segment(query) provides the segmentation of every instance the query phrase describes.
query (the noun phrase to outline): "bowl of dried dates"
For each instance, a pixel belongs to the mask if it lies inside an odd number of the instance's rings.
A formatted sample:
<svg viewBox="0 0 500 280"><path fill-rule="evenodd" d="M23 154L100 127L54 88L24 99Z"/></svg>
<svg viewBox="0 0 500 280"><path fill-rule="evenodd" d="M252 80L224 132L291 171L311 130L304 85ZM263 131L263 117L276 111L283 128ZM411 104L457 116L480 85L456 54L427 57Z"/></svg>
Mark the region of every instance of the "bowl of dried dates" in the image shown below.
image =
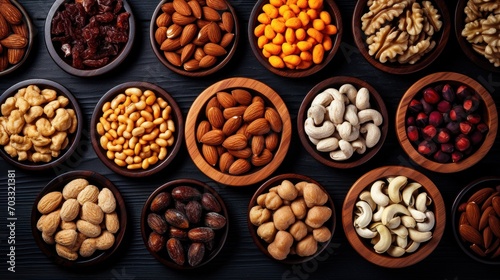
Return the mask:
<svg viewBox="0 0 500 280"><path fill-rule="evenodd" d="M303 146L316 160L328 166L336 168L350 168L361 165L374 157L381 148L385 140L389 127L389 119L386 107L383 100L377 91L368 83L354 77L337 76L324 80L312 88L307 94L301 104L297 118L298 133Z"/></svg>
<svg viewBox="0 0 500 280"><path fill-rule="evenodd" d="M120 247L126 235L127 221L127 213L124 201L119 191L112 182L102 175L93 171L79 170L65 173L58 176L48 183L44 189L38 194L33 205L31 216L31 225L33 237L37 245L46 256L55 263L59 265L78 269L99 266L110 261L120 251Z"/></svg>
<svg viewBox="0 0 500 280"><path fill-rule="evenodd" d="M47 16L44 29L45 33L45 43L49 53L56 64L65 71L76 76L86 77L102 75L114 69L124 61L132 48L135 35L135 22L131 8L126 0L113 0L103 1L85 0L81 1L69 0L56 0L52 6Z"/></svg>
<svg viewBox="0 0 500 280"><path fill-rule="evenodd" d="M304 0L296 1L258 0L254 6L249 19L248 30L249 41L254 55L263 66L276 75L293 78L306 77L318 72L331 62L340 46L343 31L341 13L334 1L330 0Z"/></svg>
<svg viewBox="0 0 500 280"><path fill-rule="evenodd" d="M13 0L5 0L0 3L0 76L11 73L22 66L28 57L33 45L34 35L33 25L28 14L21 4Z"/></svg>
<svg viewBox="0 0 500 280"><path fill-rule="evenodd" d="M171 268L184 270L197 268L205 265L214 259L220 252L224 246L229 230L228 212L224 202L215 189L202 182L191 179L178 179L164 184L155 190L148 198L144 205L141 215L141 232L144 243L149 252L161 263Z"/></svg>
<svg viewBox="0 0 500 280"><path fill-rule="evenodd" d="M398 139L403 149L413 161L425 168L437 172L448 173L457 172L468 168L480 161L488 152L494 143L498 129L497 110L490 94L481 84L467 76L458 73L446 72L439 72L427 76L414 83L406 92L399 103L396 115L396 130Z"/></svg>
<svg viewBox="0 0 500 280"><path fill-rule="evenodd" d="M342 209L342 223L347 239L355 251L368 261L379 266L390 268L399 268L411 266L423 260L436 249L443 235L446 222L446 210L444 202L438 188L428 177L413 169L401 166L385 166L370 171L362 176L352 185L345 198Z"/></svg>
<svg viewBox="0 0 500 280"><path fill-rule="evenodd" d="M0 97L1 110L0 117L0 146L1 144L0 154L6 161L17 167L28 170L46 170L62 164L76 151L79 145L83 123L83 116L77 101L65 87L53 81L42 79L31 79L17 83L6 90Z"/></svg>
<svg viewBox="0 0 500 280"><path fill-rule="evenodd" d="M330 254L332 253L329 245L335 229L336 223L334 204L326 189L316 181L306 176L298 174L281 174L270 179L261 185L255 193L249 203L247 216L249 230L255 244L265 255L274 260L288 264L298 264L306 262L316 257L326 250Z"/></svg>
<svg viewBox="0 0 500 280"><path fill-rule="evenodd" d="M187 149L194 163L203 173L219 183L231 186L247 186L262 181L274 172L284 160L290 144L291 134L291 122L289 113L286 105L278 94L271 88L262 82L247 78L228 78L213 84L203 91L193 103L186 118L185 137Z"/></svg>
<svg viewBox="0 0 500 280"><path fill-rule="evenodd" d="M235 11L229 2L225 0L198 1L194 0L163 0L158 5L153 14L150 26L150 43L155 54L162 64L174 72L184 76L197 77L209 75L216 72L225 66L231 59L236 51L240 34L240 29Z"/></svg>
<svg viewBox="0 0 500 280"><path fill-rule="evenodd" d="M500 265L500 177L485 177L473 181L461 190L455 199L452 208L452 227L455 238L458 244L463 251L474 260L487 264Z"/></svg>
<svg viewBox="0 0 500 280"><path fill-rule="evenodd" d="M440 0L426 1L378 1L362 0L357 2L352 19L352 25L354 40L361 54L371 65L382 71L393 74L410 74L424 69L436 60L444 49L447 43L451 27L450 17L445 1Z"/></svg>
<svg viewBox="0 0 500 280"><path fill-rule="evenodd" d="M143 177L158 173L170 164L174 159L181 147L184 131L184 122L181 110L173 98L163 89L157 85L146 82L127 82L114 87L104 94L95 107L91 120L91 137L92 147L101 161L113 171L124 176L133 177Z"/></svg>

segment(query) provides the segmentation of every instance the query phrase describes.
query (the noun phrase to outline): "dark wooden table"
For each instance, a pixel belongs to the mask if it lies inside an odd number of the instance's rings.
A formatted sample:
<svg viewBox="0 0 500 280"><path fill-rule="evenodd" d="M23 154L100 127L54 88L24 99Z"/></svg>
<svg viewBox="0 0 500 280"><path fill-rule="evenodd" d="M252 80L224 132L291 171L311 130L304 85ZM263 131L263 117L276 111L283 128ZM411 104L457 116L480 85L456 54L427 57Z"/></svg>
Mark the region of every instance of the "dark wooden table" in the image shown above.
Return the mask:
<svg viewBox="0 0 500 280"><path fill-rule="evenodd" d="M441 174L423 169L411 162L397 142L394 130L390 131L384 146L375 158L362 166L348 170L331 169L318 163L302 148L296 132L296 115L304 95L316 84L329 77L341 75L355 76L372 84L384 98L393 128L397 104L405 91L413 82L430 73L441 71L456 71L476 79L488 89L499 106L500 75L481 70L464 56L452 34L444 52L429 68L415 74L402 76L386 74L375 69L364 60L353 43L350 23L355 1L347 0L336 1L342 12L345 30L342 45L334 60L320 73L305 79L290 79L278 77L264 69L255 59L248 44L247 25L254 0L231 0L242 27L242 37L235 57L220 73L204 78L188 78L172 73L156 59L149 43L149 22L158 1L129 1L134 11L137 24L136 40L132 54L117 71L96 78L82 78L71 76L56 66L46 50L43 38L43 26L52 1L21 1L36 25L36 40L34 48L26 65L14 73L0 78L0 93L19 81L34 78L51 79L64 85L76 96L85 115L84 135L75 154L58 169L40 173L27 172L0 161L0 273L2 279L67 279L71 278L128 279L174 278L179 279L197 278L226 279L244 278L253 279L306 279L331 278L415 279L419 275L434 279L499 279L498 267L477 263L464 254L455 242L448 219L444 236L436 250L421 263L402 269L387 269L372 265L355 252L346 239L340 221L337 225L329 252L305 264L296 266L282 265L264 256L252 242L246 223L247 205L258 185L241 188L227 187L213 182L195 167L184 146L171 166L159 174L146 179L127 178L113 173L101 163L92 149L89 139L89 124L92 112L100 97L109 89L118 84L129 81L145 81L157 84L165 89L176 99L185 116L196 96L212 83L230 77L241 76L257 79L269 85L280 94L288 106L294 125L292 141L287 158L275 174L291 172L310 176L324 185L334 199L337 222L341 219L340 211L344 198L352 183L363 174L377 167L388 165L402 165L417 169L432 179L440 189L449 215L452 203L459 190L476 178L500 174L500 140L496 141L489 154L472 168L455 174ZM44 256L32 239L30 224L30 214L33 202L39 191L56 175L75 169L98 171L116 184L126 201L129 214L130 237L122 253L104 268L96 269L91 268L76 272L56 266ZM140 233L140 212L149 194L163 183L178 178L195 178L214 186L227 203L231 223L229 239L220 255L209 265L194 271L174 271L165 267L151 256L145 248ZM9 169L15 169L16 188L15 273L7 271L8 238L7 223L7 178ZM455 1L448 1L451 15L455 10Z"/></svg>

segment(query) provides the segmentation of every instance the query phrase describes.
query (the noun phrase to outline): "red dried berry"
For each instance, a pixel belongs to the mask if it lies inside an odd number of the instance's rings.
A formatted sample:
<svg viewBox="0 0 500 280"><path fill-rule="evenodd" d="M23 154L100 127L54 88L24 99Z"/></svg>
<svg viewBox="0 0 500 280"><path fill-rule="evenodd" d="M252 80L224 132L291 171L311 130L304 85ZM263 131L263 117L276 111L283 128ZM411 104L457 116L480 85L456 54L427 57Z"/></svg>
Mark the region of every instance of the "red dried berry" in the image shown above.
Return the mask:
<svg viewBox="0 0 500 280"><path fill-rule="evenodd" d="M470 133L471 132L473 128L472 124L467 121L464 121L459 124L460 130L460 132L466 135Z"/></svg>
<svg viewBox="0 0 500 280"><path fill-rule="evenodd" d="M414 126L408 126L407 129L407 133L408 139L413 142L414 142L418 141L419 137L419 135L418 128Z"/></svg>
<svg viewBox="0 0 500 280"><path fill-rule="evenodd" d="M467 150L470 146L470 143L471 145L469 138L465 135L461 134L457 136L455 140L455 148L459 151L463 152Z"/></svg>
<svg viewBox="0 0 500 280"><path fill-rule="evenodd" d="M436 137L436 141L439 143L446 143L450 141L451 137L451 135L448 129L444 128L442 129L440 129Z"/></svg>
<svg viewBox="0 0 500 280"><path fill-rule="evenodd" d="M420 154L425 155L430 155L434 153L437 149L437 147L435 143L431 141L423 140L425 141L420 142L417 149Z"/></svg>
<svg viewBox="0 0 500 280"><path fill-rule="evenodd" d="M433 125L435 127L440 127L443 122L443 117L441 113L437 111L432 111L429 115L429 125Z"/></svg>
<svg viewBox="0 0 500 280"><path fill-rule="evenodd" d="M433 139L436 135L437 134L437 130L435 126L431 125L428 125L422 129L422 135L424 139L429 140Z"/></svg>
<svg viewBox="0 0 500 280"><path fill-rule="evenodd" d="M441 100L441 96L437 93L435 89L428 87L430 88L426 88L423 93L423 97L426 102L430 104L436 104Z"/></svg>

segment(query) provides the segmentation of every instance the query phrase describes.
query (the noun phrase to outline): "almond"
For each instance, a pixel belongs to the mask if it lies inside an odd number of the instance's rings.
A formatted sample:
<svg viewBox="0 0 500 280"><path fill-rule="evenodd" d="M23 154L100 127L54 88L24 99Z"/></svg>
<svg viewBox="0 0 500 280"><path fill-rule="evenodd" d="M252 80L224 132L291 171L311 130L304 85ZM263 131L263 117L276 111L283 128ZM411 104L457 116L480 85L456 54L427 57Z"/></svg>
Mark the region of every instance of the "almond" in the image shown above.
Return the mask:
<svg viewBox="0 0 500 280"><path fill-rule="evenodd" d="M60 215L62 221L71 221L75 219L78 215L80 212L80 205L76 199L72 198L67 200L63 203L61 208Z"/></svg>
<svg viewBox="0 0 500 280"><path fill-rule="evenodd" d="M195 23L193 23L186 25L183 29L180 39L180 45L183 46L184 46L189 43L194 39L197 34L198 28ZM182 1L184 0L179 0Z"/></svg>
<svg viewBox="0 0 500 280"><path fill-rule="evenodd" d="M22 24L12 25L11 27L13 32L22 36L26 38L30 37L29 36L29 32L26 24L24 23L20 23Z"/></svg>
<svg viewBox="0 0 500 280"><path fill-rule="evenodd" d="M484 188L477 191L469 198L467 202L469 202L473 201L479 205L483 203L494 191L494 189L492 188Z"/></svg>
<svg viewBox="0 0 500 280"><path fill-rule="evenodd" d="M13 5L9 3L1 3L0 6L0 13L2 14L6 21L12 25L20 24L22 20L22 15L20 11Z"/></svg>
<svg viewBox="0 0 500 280"><path fill-rule="evenodd" d="M221 109L217 107L213 107L209 109L208 112L207 116L208 120L213 127L221 130L225 122Z"/></svg>
<svg viewBox="0 0 500 280"><path fill-rule="evenodd" d="M261 135L255 135L257 136L253 136L251 140L251 147L253 155L259 155L264 150L265 146L265 137Z"/></svg>
<svg viewBox="0 0 500 280"><path fill-rule="evenodd" d="M185 16L191 16L192 14L192 12L190 6L183 0L173 0L173 7L177 13L178 13Z"/></svg>
<svg viewBox="0 0 500 280"><path fill-rule="evenodd" d="M190 43L190 44L185 45L183 49L182 50L180 60L182 64L190 59L191 59L195 51L196 47L194 44Z"/></svg>
<svg viewBox="0 0 500 280"><path fill-rule="evenodd" d="M224 142L225 138L225 137L222 131L217 129L214 129L204 134L200 140L201 143L213 146L221 145Z"/></svg>
<svg viewBox="0 0 500 280"><path fill-rule="evenodd" d="M496 214L496 215L500 217L500 196L496 196L494 197L493 197L491 201L492 201L491 204Z"/></svg>
<svg viewBox="0 0 500 280"><path fill-rule="evenodd" d="M167 38L167 27L163 26L161 27L159 27L155 32L155 40L160 46Z"/></svg>
<svg viewBox="0 0 500 280"><path fill-rule="evenodd" d="M217 58L215 56L207 55L205 56L199 60L201 69L202 68L208 68L213 66L217 62Z"/></svg>
<svg viewBox="0 0 500 280"><path fill-rule="evenodd" d="M234 26L234 22L233 15L229 12L223 12L221 16L222 24L224 28L223 28L226 32L231 33L233 30Z"/></svg>
<svg viewBox="0 0 500 280"><path fill-rule="evenodd" d="M62 201L62 193L58 191L54 191L46 194L40 199L37 205L37 210L42 214L48 214L52 212L57 209L60 205Z"/></svg>
<svg viewBox="0 0 500 280"><path fill-rule="evenodd" d="M9 33L9 26L7 22L4 17L0 14L0 39L2 39L6 37Z"/></svg>
<svg viewBox="0 0 500 280"><path fill-rule="evenodd" d="M194 54L194 58L199 61L204 57L206 56L206 55L201 47L197 47Z"/></svg>
<svg viewBox="0 0 500 280"><path fill-rule="evenodd" d="M227 136L233 135L240 127L242 123L242 118L239 116L235 116L230 118L224 123L224 124L222 128L223 133Z"/></svg>
<svg viewBox="0 0 500 280"><path fill-rule="evenodd" d="M243 115L247 108L247 106L237 106L235 107L225 108L223 111L224 118L228 119L235 116L243 116Z"/></svg>
<svg viewBox="0 0 500 280"><path fill-rule="evenodd" d="M103 188L100 192L98 196L98 205L101 209L103 212L108 214L114 212L116 208L116 200L111 190L107 188Z"/></svg>
<svg viewBox="0 0 500 280"><path fill-rule="evenodd" d="M212 107L217 107L222 109L223 108L220 104L216 96L215 96L211 98L207 103L205 111L205 115L208 115L208 110Z"/></svg>
<svg viewBox="0 0 500 280"><path fill-rule="evenodd" d="M459 233L460 235L464 240L474 244L482 245L483 243L483 239L480 233L476 229L469 225L463 224L459 226Z"/></svg>
<svg viewBox="0 0 500 280"><path fill-rule="evenodd" d="M265 147L272 152L278 147L279 143L279 137L277 133L269 133L269 134L265 136Z"/></svg>
<svg viewBox="0 0 500 280"><path fill-rule="evenodd" d="M217 164L219 156L217 150L218 149L214 146L203 144L202 147L202 153L204 157L208 164L214 166Z"/></svg>
<svg viewBox="0 0 500 280"><path fill-rule="evenodd" d="M87 201L82 206L81 215L81 219L89 222L93 224L98 225L102 222L104 217L104 213L101 208L97 204L93 202Z"/></svg>
<svg viewBox="0 0 500 280"><path fill-rule="evenodd" d="M459 221L459 225L465 224L469 225L468 220L467 222L467 218L465 212L466 211L463 211L460 216Z"/></svg>
<svg viewBox="0 0 500 280"><path fill-rule="evenodd" d="M202 9L198 1L196 0L192 0L186 3L190 6L192 13L192 15L198 19L201 19L202 17Z"/></svg>
<svg viewBox="0 0 500 280"><path fill-rule="evenodd" d="M183 64L183 66L184 70L189 71L195 71L199 69L199 62L197 60L193 59L191 59Z"/></svg>
<svg viewBox="0 0 500 280"><path fill-rule="evenodd" d="M219 13L214 9L207 6L204 6L203 8L202 6L203 18L209 21L217 22L217 21L221 20L221 17Z"/></svg>
<svg viewBox="0 0 500 280"><path fill-rule="evenodd" d="M477 204L473 201L471 202L469 202L466 207L466 214L467 220L471 226L478 230L479 229L479 225L480 217L481 217L480 210Z"/></svg>
<svg viewBox="0 0 500 280"><path fill-rule="evenodd" d="M184 26L188 24L192 23L197 19L193 16L185 16L177 12L174 12L172 15L172 20L173 22L182 26Z"/></svg>
<svg viewBox="0 0 500 280"><path fill-rule="evenodd" d="M196 38L195 43L200 46L205 44L209 40L208 35L208 24L202 27L201 27Z"/></svg>
<svg viewBox="0 0 500 280"><path fill-rule="evenodd" d="M172 39L176 38L176 37L180 36L183 30L182 26L179 25L174 23L167 28L166 33L166 37Z"/></svg>
<svg viewBox="0 0 500 280"><path fill-rule="evenodd" d="M157 27L165 27L169 26L172 22L172 17L171 15L166 13L161 13L156 20L156 23Z"/></svg>
<svg viewBox="0 0 500 280"><path fill-rule="evenodd" d="M95 203L97 202L99 191L97 187L93 185L88 185L81 191L80 191L77 197L77 201L82 205L87 201Z"/></svg>
<svg viewBox="0 0 500 280"><path fill-rule="evenodd" d="M485 257L486 255L482 248L476 244L472 244L470 247L471 250L475 253L480 256Z"/></svg>
<svg viewBox="0 0 500 280"><path fill-rule="evenodd" d="M213 43L219 43L221 39L222 35L221 36L221 31L219 27L216 23L212 22L207 25L207 31L208 39Z"/></svg>
<svg viewBox="0 0 500 280"><path fill-rule="evenodd" d="M170 14L170 15L174 13L175 11L174 7L173 6L173 2L168 2L166 3L161 6L161 10L165 13Z"/></svg>
<svg viewBox="0 0 500 280"><path fill-rule="evenodd" d="M282 129L282 121L278 113L275 109L268 107L265 110L265 118L269 123L271 127L271 129L275 132L280 133Z"/></svg>
<svg viewBox="0 0 500 280"><path fill-rule="evenodd" d="M500 192L496 191L490 195L483 203L481 207L482 212L483 210L492 205L492 201L494 197L500 196Z"/></svg>
<svg viewBox="0 0 500 280"><path fill-rule="evenodd" d="M56 233L55 236L55 242L58 244L65 246L72 247L75 243L77 239L78 233L73 229L69 229L65 230L62 230Z"/></svg>
<svg viewBox="0 0 500 280"><path fill-rule="evenodd" d="M490 227L485 227L483 231L483 238L484 246L487 250L491 244L493 240L493 234Z"/></svg>
<svg viewBox="0 0 500 280"><path fill-rule="evenodd" d="M493 234L498 238L500 238L500 219L494 215L491 215L490 214L488 223L490 228L491 229Z"/></svg>
<svg viewBox="0 0 500 280"><path fill-rule="evenodd" d="M207 0L206 3L207 6L212 8L216 10L226 10L228 7L226 2L224 1L226 0Z"/></svg>
<svg viewBox="0 0 500 280"><path fill-rule="evenodd" d="M240 150L245 148L248 144L248 140L245 135L241 134L235 134L228 137L223 141L222 146L227 149L230 150Z"/></svg>
<svg viewBox="0 0 500 280"><path fill-rule="evenodd" d="M120 225L118 216L116 212L111 212L113 213L105 214L105 224L106 230L107 230L112 233L114 233L118 232L119 228L120 228L119 223Z"/></svg>
<svg viewBox="0 0 500 280"><path fill-rule="evenodd" d="M161 44L160 49L163 51L169 52L174 51L180 48L181 46L180 42L180 38L170 39L168 38Z"/></svg>
<svg viewBox="0 0 500 280"><path fill-rule="evenodd" d="M220 56L227 54L227 51L221 46L217 44L213 43L206 43L203 48L204 52L208 55L212 55L217 57Z"/></svg>
<svg viewBox="0 0 500 280"><path fill-rule="evenodd" d="M236 101L241 105L250 105L252 100L252 96L250 92L246 90L242 89L235 89L231 91L231 94Z"/></svg>
<svg viewBox="0 0 500 280"><path fill-rule="evenodd" d="M211 126L209 122L207 120L202 120L198 126L196 134L196 138L198 142L202 142L200 141L203 135L211 130Z"/></svg>
<svg viewBox="0 0 500 280"><path fill-rule="evenodd" d="M240 158L240 159L235 160L233 164L232 163L228 171L230 175L240 175L247 172L251 169L251 165L247 160L243 159Z"/></svg>
<svg viewBox="0 0 500 280"><path fill-rule="evenodd" d="M230 108L236 106L236 101L231 94L221 91L216 94L217 100L218 100L220 105L224 108Z"/></svg>
<svg viewBox="0 0 500 280"><path fill-rule="evenodd" d="M227 150L231 155L237 158L244 159L250 158L252 156L252 152L250 147L246 147L246 148L238 150Z"/></svg>
<svg viewBox="0 0 500 280"><path fill-rule="evenodd" d="M260 155L253 154L255 155L252 156L251 163L255 166L263 166L267 164L272 160L273 156L273 155L269 150L265 149L264 149Z"/></svg>
<svg viewBox="0 0 500 280"><path fill-rule="evenodd" d="M257 95L252 98L252 103L259 102L260 102L264 104L265 104L264 99L260 96Z"/></svg>
<svg viewBox="0 0 500 280"><path fill-rule="evenodd" d="M236 133L237 134L242 134L246 136L248 138L246 139L250 139L253 135L252 135L247 132L248 124L249 123L243 123L241 127L240 127Z"/></svg>
<svg viewBox="0 0 500 280"><path fill-rule="evenodd" d="M0 44L7 48L23 48L27 46L28 42L28 40L24 37L18 34L13 33L8 36L0 41Z"/></svg>
<svg viewBox="0 0 500 280"><path fill-rule="evenodd" d="M220 43L221 47L225 48L229 46L233 40L234 36L234 34L232 33L225 33L222 37Z"/></svg>
<svg viewBox="0 0 500 280"><path fill-rule="evenodd" d="M250 123L247 128L246 131L248 133L252 135L262 135L268 133L270 130L270 126L268 121L264 118L258 118Z"/></svg>
<svg viewBox="0 0 500 280"><path fill-rule="evenodd" d="M203 28L204 27L213 21L210 21L202 19L198 19L196 22L196 23L199 28Z"/></svg>
<svg viewBox="0 0 500 280"><path fill-rule="evenodd" d="M264 104L259 102L255 102L251 104L250 104L243 114L243 120L246 122L251 122L259 118L263 118L264 116L265 111Z"/></svg>
<svg viewBox="0 0 500 280"><path fill-rule="evenodd" d="M164 55L168 62L175 66L180 67L182 64L181 60L181 56L178 54L174 52L164 52Z"/></svg>
<svg viewBox="0 0 500 280"><path fill-rule="evenodd" d="M486 208L481 215L479 223L479 230L482 230L489 225L488 224L489 215L494 214L494 210L492 206L491 206L487 208Z"/></svg>
<svg viewBox="0 0 500 280"><path fill-rule="evenodd" d="M219 163L219 168L221 172L226 173L228 172L230 167L234 162L235 161L234 156L232 156L229 152L225 152L220 156Z"/></svg>

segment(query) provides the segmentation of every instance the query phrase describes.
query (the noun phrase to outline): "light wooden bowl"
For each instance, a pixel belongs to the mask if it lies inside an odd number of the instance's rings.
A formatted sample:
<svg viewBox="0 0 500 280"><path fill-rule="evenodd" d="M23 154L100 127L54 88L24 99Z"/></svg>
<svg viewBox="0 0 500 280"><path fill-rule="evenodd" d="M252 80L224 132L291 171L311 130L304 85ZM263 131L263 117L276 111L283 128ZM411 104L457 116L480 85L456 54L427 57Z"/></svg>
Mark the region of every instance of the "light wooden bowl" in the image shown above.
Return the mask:
<svg viewBox="0 0 500 280"><path fill-rule="evenodd" d="M297 118L297 126L299 137L303 146L313 158L325 165L335 168L350 168L358 166L368 161L375 156L383 145L389 129L389 119L387 109L383 100L379 93L371 85L366 82L354 77L338 76L336 77L328 78L315 86L308 92L300 106ZM373 148L369 149L362 155L354 153L352 157L345 161L334 161L329 157L329 153L317 151L315 145L309 140L304 128L304 123L307 118L307 111L314 98L320 93L326 89L332 87L337 89L344 84L348 84L349 82L351 84L359 90L362 86L368 89L370 93L370 100L371 106L382 114L384 120L380 128L382 133L379 141Z"/></svg>
<svg viewBox="0 0 500 280"><path fill-rule="evenodd" d="M294 78L298 78L307 77L320 71L329 64L337 52L340 46L343 30L341 12L333 0L324 0L324 9L330 13L332 19L332 23L337 27L337 34L331 36L332 38L333 47L329 52L325 53L323 61L319 64L313 65L310 68L301 70L284 68L282 69L275 68L271 66L267 58L262 53L257 44L257 39L254 34L254 29L259 23L257 20L258 15L262 12L262 7L270 1L268 0L258 0L256 3L251 12L248 25L248 35L251 48L256 58L266 69L275 74L283 77Z"/></svg>
<svg viewBox="0 0 500 280"><path fill-rule="evenodd" d="M190 156L196 166L206 175L216 181L223 184L233 186L247 186L263 180L273 173L277 169L284 159L289 147L292 133L290 116L286 105L278 94L271 88L265 84L259 81L247 78L231 78L220 81L210 86L201 93L196 99L190 109L186 118L185 135L186 145ZM268 106L274 107L280 116L283 124L279 145L277 149L274 153L274 158L267 165L257 168L253 167L250 171L242 175L231 175L226 173L222 173L219 169L208 164L201 153L201 147L196 139L196 130L198 125L201 120L207 102L220 91L229 91L236 88L249 90L253 95L261 96Z"/></svg>
<svg viewBox="0 0 500 280"><path fill-rule="evenodd" d="M365 41L366 37L364 33L361 29L361 17L368 11L367 2L370 0L361 0L357 2L352 19L352 27L355 43L363 57L374 67L382 71L392 74L409 74L417 72L427 67L437 59L444 49L447 43L451 27L450 17L449 15L448 8L444 0L438 0L432 1L435 7L439 12L443 23L442 28L438 33L438 37L435 40L437 45L435 47L431 52L427 54L414 64L405 64L386 62L388 63L382 63L368 53L368 47Z"/></svg>
<svg viewBox="0 0 500 280"><path fill-rule="evenodd" d="M399 103L396 114L396 133L400 144L407 155L414 161L421 166L431 171L443 173L451 173L461 171L472 166L481 160L488 152L493 145L497 134L498 126L498 116L494 101L486 89L476 81L469 77L462 74L450 72L439 72L424 77L413 84L406 92ZM406 118L409 104L414 97L420 94L426 87L435 85L439 83L448 83L456 88L459 85L466 85L475 91L482 98L483 104L484 122L488 125L489 129L482 143L473 154L467 156L457 163L440 163L427 158L419 153L409 140L407 136L406 127Z"/></svg>
<svg viewBox="0 0 500 280"><path fill-rule="evenodd" d="M446 208L442 197L437 187L431 180L421 173L415 170L401 166L385 166L373 170L360 177L352 186L348 192L344 201L342 211L342 222L344 231L349 242L354 249L364 258L368 261L379 266L391 268L398 268L410 266L419 262L428 256L436 248L442 237L444 232L446 221ZM361 192L369 188L370 185L377 180L400 175L406 176L410 180L420 183L432 200L432 204L431 208L435 215L435 226L432 230L432 239L422 244L415 252L406 254L398 258L390 256L386 254L379 254L375 252L369 240L363 238L358 235L353 226L354 218L355 205Z"/></svg>

